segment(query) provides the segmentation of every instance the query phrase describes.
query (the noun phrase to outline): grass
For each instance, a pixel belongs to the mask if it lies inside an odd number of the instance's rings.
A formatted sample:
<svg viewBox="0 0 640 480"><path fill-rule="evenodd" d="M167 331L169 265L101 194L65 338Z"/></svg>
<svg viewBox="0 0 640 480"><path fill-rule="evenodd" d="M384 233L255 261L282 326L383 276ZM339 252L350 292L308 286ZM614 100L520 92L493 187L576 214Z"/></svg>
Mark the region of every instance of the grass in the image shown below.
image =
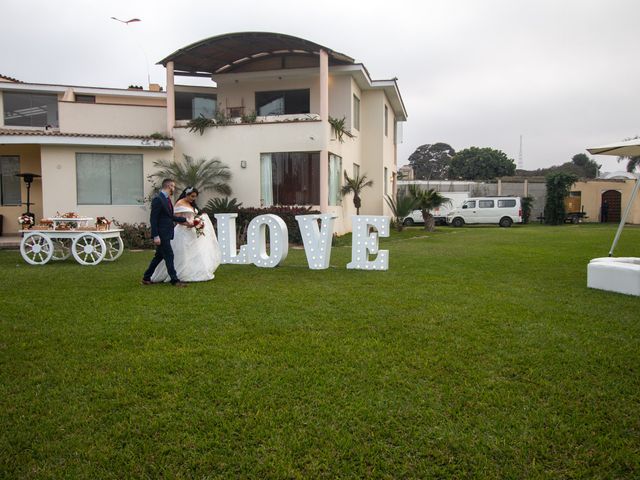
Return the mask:
<svg viewBox="0 0 640 480"><path fill-rule="evenodd" d="M554 226L440 228L432 235L414 227L380 242L390 253L390 269L386 273L345 270L351 255L348 238L333 249L330 270L309 271L302 250L291 250L284 265L276 269L229 265L220 267L215 280L179 290L166 286L141 287L139 281L152 253L126 253L116 262L87 268L70 261L36 267L25 264L16 251L0 251L1 310L0 323L0 477L5 478L466 478L639 478L640 469L640 298L586 289L586 265L591 257L606 256L615 227L594 225ZM640 255L640 228L626 228L615 254L622 256Z"/></svg>

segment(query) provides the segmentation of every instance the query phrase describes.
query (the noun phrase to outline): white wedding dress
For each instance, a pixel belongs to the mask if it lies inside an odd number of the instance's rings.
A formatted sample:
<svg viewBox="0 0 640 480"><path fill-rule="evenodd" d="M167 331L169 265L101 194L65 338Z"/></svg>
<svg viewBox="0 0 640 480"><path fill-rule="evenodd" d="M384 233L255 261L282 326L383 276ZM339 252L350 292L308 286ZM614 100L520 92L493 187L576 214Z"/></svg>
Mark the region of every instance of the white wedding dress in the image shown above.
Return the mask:
<svg viewBox="0 0 640 480"><path fill-rule="evenodd" d="M204 221L203 235L198 236L195 228L190 228L178 223L174 228L174 239L170 242L174 253L174 266L176 270L178 279L183 282L195 282L213 280L215 271L221 262L221 253L214 228L208 215L203 213L200 218ZM151 282L169 282L170 278L163 260L155 270L151 278ZM193 210L187 207L177 206L174 210L174 215L193 220L195 215Z"/></svg>

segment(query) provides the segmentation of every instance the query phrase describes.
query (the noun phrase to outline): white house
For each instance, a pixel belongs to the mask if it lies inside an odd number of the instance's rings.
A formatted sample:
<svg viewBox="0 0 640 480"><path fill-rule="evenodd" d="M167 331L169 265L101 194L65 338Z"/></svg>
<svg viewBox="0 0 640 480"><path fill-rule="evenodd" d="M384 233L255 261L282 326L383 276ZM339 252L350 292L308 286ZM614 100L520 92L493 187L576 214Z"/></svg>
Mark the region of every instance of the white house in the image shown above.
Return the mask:
<svg viewBox="0 0 640 480"><path fill-rule="evenodd" d="M148 212L143 200L152 187L145 178L154 171L153 162L160 159L181 161L184 154L197 158L218 158L231 168L233 195L246 206L306 205L337 214L336 232L351 231L350 216L355 213L351 200L340 196L343 175L366 174L375 184L363 192L362 214L389 214L383 195L395 193L397 164L396 151L398 124L408 117L395 79L373 81L365 67L347 56L304 39L276 33L250 32L215 36L180 49L161 61L167 72L166 93L154 84L147 90L102 88L23 83L8 77L0 77L0 141L1 207L5 234L18 230L17 217L25 210L26 186L15 173L37 173L31 188L32 211L38 218L73 211L85 216L105 216L128 222L148 221ZM202 116L210 118L217 115L226 121L199 134L186 128L189 120ZM211 78L211 87L182 86L174 80L180 76ZM346 133L339 139L329 123L331 119L344 119Z"/></svg>

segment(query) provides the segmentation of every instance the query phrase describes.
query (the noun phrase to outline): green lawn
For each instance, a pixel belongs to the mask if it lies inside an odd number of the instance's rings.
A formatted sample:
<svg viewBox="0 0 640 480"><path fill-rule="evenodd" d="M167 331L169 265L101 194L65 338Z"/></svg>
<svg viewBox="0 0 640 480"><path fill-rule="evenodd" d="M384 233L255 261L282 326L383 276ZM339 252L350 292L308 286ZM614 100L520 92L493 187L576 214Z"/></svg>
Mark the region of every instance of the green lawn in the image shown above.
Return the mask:
<svg viewBox="0 0 640 480"><path fill-rule="evenodd" d="M25 264L17 251L0 251L0 478L432 478L638 478L640 474L640 298L586 289L586 267L590 258L606 255L615 230L613 226L585 225L552 227L526 226L440 229L433 235L414 228L380 242L390 253L389 272L346 271L351 252L348 238L333 250L330 270L308 271L303 250L291 250L284 265L274 270L247 266L221 266L214 281L177 290L169 286L142 287L138 284L152 252L126 253L115 263L84 268L71 260L38 267ZM640 256L640 228L626 228L616 254Z"/></svg>

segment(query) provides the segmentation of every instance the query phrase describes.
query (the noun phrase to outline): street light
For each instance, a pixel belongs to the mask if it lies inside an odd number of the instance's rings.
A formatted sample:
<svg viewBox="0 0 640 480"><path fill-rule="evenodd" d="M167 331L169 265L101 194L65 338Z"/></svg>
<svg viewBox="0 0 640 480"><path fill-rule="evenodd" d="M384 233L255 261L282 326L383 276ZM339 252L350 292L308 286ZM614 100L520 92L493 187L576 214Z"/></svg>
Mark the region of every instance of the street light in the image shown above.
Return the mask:
<svg viewBox="0 0 640 480"><path fill-rule="evenodd" d="M22 177L26 185L27 193L27 202L21 204L27 206L27 210L26 214L30 216L35 220L35 216L30 211L30 207L32 204L30 201L30 193L31 183L37 178L41 177L41 175L33 173L20 173L15 176Z"/></svg>

